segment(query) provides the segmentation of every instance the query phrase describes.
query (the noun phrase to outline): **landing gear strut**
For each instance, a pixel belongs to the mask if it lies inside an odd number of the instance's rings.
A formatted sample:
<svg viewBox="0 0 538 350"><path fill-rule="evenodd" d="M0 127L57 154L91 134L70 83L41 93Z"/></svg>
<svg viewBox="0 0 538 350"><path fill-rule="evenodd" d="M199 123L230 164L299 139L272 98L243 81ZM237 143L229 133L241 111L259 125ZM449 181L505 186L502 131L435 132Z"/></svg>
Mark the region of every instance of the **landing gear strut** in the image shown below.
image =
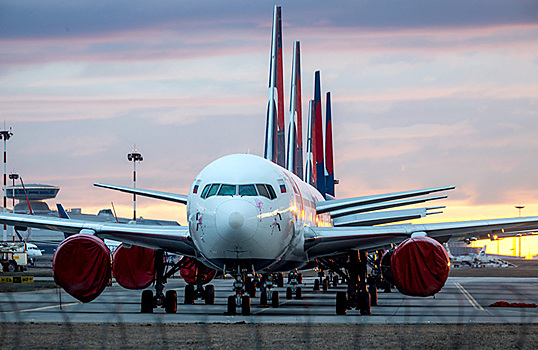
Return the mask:
<svg viewBox="0 0 538 350"><path fill-rule="evenodd" d="M360 310L361 315L371 315L371 300L375 297L375 304L377 304L377 291L375 285L371 285L368 289L367 280L367 270L368 256L366 252L352 251L344 257L333 259L318 259L318 263L324 267L331 270L340 275L347 285L347 292L339 291L336 294L336 311L337 315L345 315L347 310L354 309Z"/></svg>
<svg viewBox="0 0 538 350"><path fill-rule="evenodd" d="M253 281L247 276L248 272L244 268L243 270L239 264L236 271L232 275L235 280L233 284L233 290L235 291L235 295L228 296L227 309L227 315L237 315L237 309L240 308L241 315L245 316L249 316L251 313L251 296L255 296L255 285Z"/></svg>
<svg viewBox="0 0 538 350"><path fill-rule="evenodd" d="M164 285L172 274L176 272L173 268L167 273L165 273L164 250L155 250L155 271L156 275L155 288L155 296L151 290L143 290L141 301L141 313L152 313L155 307L164 307L167 314L168 313L175 313L177 310L177 293L173 290L167 291L166 295L163 293Z"/></svg>
<svg viewBox="0 0 538 350"><path fill-rule="evenodd" d="M286 299L290 300L291 298L292 300L294 293L296 298L297 299L302 299L302 288L297 284L302 284L302 274L298 273L295 269L295 271L291 271L288 275L288 284L291 284L290 285L286 290Z"/></svg>

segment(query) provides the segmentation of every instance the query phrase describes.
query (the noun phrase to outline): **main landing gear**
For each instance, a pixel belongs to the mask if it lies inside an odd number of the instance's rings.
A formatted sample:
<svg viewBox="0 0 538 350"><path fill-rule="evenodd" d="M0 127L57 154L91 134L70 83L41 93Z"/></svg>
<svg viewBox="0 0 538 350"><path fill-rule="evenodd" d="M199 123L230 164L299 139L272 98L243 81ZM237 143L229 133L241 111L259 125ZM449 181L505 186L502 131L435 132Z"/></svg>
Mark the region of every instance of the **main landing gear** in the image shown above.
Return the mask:
<svg viewBox="0 0 538 350"><path fill-rule="evenodd" d="M277 273L273 274L266 274L262 275L260 282L260 305L265 306L269 306L270 304L273 308L277 308L280 306L279 297L279 292L272 290L276 287L283 287L283 277L282 273Z"/></svg>
<svg viewBox="0 0 538 350"><path fill-rule="evenodd" d="M322 258L324 259L318 259L318 263L323 267L331 270L340 275L347 285L347 292L339 290L336 294L336 315L345 315L348 310L355 309L360 310L361 315L371 315L371 305L377 305L377 289L375 283L368 286L367 273L368 256L366 252L352 251L345 256L332 259Z"/></svg>
<svg viewBox="0 0 538 350"><path fill-rule="evenodd" d="M174 290L168 290L164 295L164 285L171 276L178 272L181 268L185 267L183 261L181 260L174 264L164 263L164 250L155 250L155 272L156 276L155 283L155 296L152 290L144 290L142 294L141 303L141 313L153 313L153 309L157 307L163 307L166 313L177 313L177 292ZM196 271L196 285L190 284L185 287L185 304L193 304L196 299L203 298L206 304L214 304L215 296L214 285L203 286L201 282L201 278L198 278L198 268Z"/></svg>

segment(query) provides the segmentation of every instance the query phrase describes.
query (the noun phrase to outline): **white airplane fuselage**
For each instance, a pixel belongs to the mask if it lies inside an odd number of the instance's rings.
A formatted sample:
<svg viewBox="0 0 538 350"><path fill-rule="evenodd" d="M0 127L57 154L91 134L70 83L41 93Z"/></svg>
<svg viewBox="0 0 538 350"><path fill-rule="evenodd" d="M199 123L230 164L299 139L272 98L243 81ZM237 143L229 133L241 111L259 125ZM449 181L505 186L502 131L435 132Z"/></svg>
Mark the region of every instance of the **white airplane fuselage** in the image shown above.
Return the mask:
<svg viewBox="0 0 538 350"><path fill-rule="evenodd" d="M235 154L218 159L204 168L195 179L190 189L187 203L187 215L191 236L196 247L206 262L218 269L230 269L239 266L261 270L287 270L305 265L308 260L304 250L304 228L308 226L330 226L330 218L328 214L316 215L315 202L325 200L318 191L287 170L263 158L247 154Z"/></svg>

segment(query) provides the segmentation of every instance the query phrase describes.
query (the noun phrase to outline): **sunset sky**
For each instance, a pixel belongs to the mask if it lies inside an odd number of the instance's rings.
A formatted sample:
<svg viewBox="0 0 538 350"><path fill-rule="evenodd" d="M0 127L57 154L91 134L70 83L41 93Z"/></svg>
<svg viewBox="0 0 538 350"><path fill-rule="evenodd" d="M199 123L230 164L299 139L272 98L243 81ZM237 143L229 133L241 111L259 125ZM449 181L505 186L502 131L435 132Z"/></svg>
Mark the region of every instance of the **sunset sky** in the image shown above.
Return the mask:
<svg viewBox="0 0 538 350"><path fill-rule="evenodd" d="M79 207L92 214L114 202L120 216L131 216L131 196L93 187L93 181L131 186L132 166L125 156L135 145L145 158L138 168L138 187L186 194L194 177L208 162L231 153L263 154L273 5L272 1L154 1L150 2L30 1L1 1L0 6L0 119L13 128L14 135L8 143L8 172L19 172L27 183L55 184L62 188L56 200L68 208ZM303 1L276 3L282 5L286 106L288 110L292 46L294 39L302 42L303 112L313 94L313 71L321 69L322 89L332 94L336 178L341 179L336 191L339 198L450 185L457 186L448 199L431 205L446 205L445 213L428 218L427 222L518 216L515 205L525 205L522 216L538 215L538 1L476 1ZM170 219L185 223L184 206L140 198L137 211L142 217Z"/></svg>

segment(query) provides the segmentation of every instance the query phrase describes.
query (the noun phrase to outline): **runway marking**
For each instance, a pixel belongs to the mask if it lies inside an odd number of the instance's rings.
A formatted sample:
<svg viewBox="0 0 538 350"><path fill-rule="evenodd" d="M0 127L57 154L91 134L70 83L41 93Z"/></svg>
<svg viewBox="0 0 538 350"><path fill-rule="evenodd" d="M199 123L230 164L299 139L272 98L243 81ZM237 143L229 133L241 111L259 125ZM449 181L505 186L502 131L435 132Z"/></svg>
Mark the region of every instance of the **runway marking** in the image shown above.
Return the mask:
<svg viewBox="0 0 538 350"><path fill-rule="evenodd" d="M460 283L456 282L453 283L456 285L456 286L462 293L473 307L474 309L479 310L485 311L484 309L474 298Z"/></svg>
<svg viewBox="0 0 538 350"><path fill-rule="evenodd" d="M29 309L16 310L0 312L0 314L4 314L19 313L26 312L39 311L48 309L57 308L61 307L74 305L81 304L81 302L75 302L66 304L58 305L54 305L42 307L35 308Z"/></svg>

